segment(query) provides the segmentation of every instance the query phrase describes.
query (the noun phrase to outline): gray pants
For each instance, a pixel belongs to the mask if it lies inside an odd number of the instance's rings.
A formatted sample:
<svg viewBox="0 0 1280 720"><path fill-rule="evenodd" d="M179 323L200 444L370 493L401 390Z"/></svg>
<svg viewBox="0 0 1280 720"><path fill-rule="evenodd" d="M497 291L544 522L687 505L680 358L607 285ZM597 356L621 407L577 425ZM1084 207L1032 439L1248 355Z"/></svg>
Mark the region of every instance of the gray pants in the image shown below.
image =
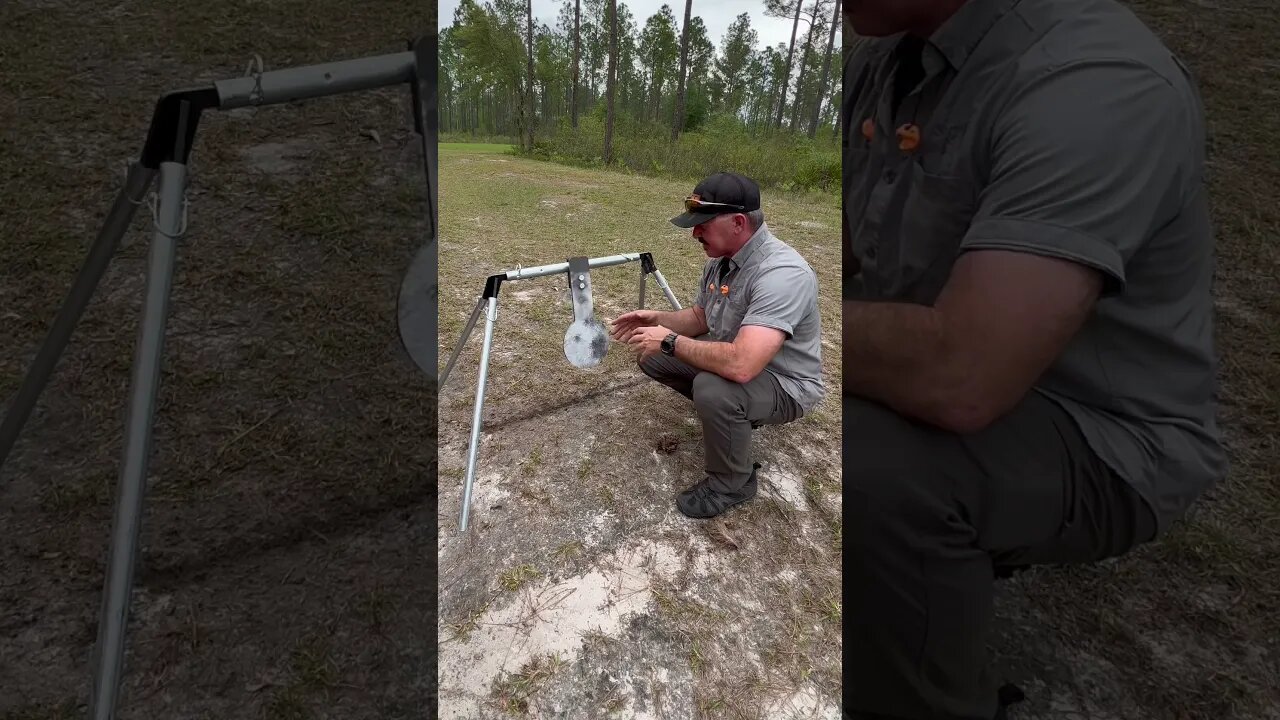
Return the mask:
<svg viewBox="0 0 1280 720"><path fill-rule="evenodd" d="M713 488L725 492L736 491L746 484L752 471L751 445L753 425L790 423L802 414L799 406L782 388L772 374L763 372L746 384L734 383L714 373L699 370L667 355L656 355L640 363L640 367L645 374L692 400L702 424L704 439L705 472L714 482Z"/></svg>
<svg viewBox="0 0 1280 720"><path fill-rule="evenodd" d="M1032 393L1008 415L982 431L963 437L910 421L880 405L850 397L844 397L845 571L846 627L852 634L844 646L851 680L848 708L854 718L951 719L991 719L996 712L996 687L1002 679L991 677L986 650L992 622L994 568L1035 564L1089 562L1121 554L1155 536L1155 519L1139 496L1096 457L1066 411L1042 395Z"/></svg>

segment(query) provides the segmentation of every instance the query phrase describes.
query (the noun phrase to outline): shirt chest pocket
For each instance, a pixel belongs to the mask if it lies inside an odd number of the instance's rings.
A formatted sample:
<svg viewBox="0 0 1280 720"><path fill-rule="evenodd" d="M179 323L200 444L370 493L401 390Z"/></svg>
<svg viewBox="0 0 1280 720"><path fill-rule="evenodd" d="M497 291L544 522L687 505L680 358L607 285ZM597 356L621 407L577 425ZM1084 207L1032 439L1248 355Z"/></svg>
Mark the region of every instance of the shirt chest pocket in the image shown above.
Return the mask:
<svg viewBox="0 0 1280 720"><path fill-rule="evenodd" d="M945 284L977 209L976 186L972 179L959 175L951 175L928 171L916 161L911 169L910 186L903 207L898 247L898 283L892 295L905 301L932 305Z"/></svg>
<svg viewBox="0 0 1280 720"><path fill-rule="evenodd" d="M747 311L749 298L745 292L734 293L731 289L729 296L719 295L713 302L711 311L708 315L710 333L716 341L729 342L734 340Z"/></svg>

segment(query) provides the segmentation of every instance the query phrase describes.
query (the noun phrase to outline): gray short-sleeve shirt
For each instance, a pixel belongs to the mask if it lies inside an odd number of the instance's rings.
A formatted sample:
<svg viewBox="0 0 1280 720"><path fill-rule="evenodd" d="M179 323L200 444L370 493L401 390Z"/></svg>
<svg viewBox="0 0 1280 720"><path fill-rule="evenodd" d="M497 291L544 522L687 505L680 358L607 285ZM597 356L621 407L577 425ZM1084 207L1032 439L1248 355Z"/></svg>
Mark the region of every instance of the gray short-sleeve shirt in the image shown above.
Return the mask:
<svg viewBox="0 0 1280 720"><path fill-rule="evenodd" d="M844 85L845 298L933 304L958 255L980 249L1012 250L1066 259L1098 269L1104 276L1104 293L1088 323L1035 387L1071 413L1095 452L1146 499L1162 529L1227 470L1215 416L1215 361L1212 331L1213 238L1204 177L1204 121L1200 100L1186 69L1130 11L1112 0L971 0L928 41L894 37L864 43L846 58ZM904 149L898 129L912 124L920 130L918 146Z"/></svg>
<svg viewBox="0 0 1280 720"><path fill-rule="evenodd" d="M755 325L778 329L787 335L782 346L765 368L806 414L823 398L824 390L821 374L821 324L817 301L818 285L816 273L798 252L774 236L763 223L743 247L730 260L730 268L722 281L719 276L719 259L708 260L693 303L704 310L709 331L705 339L721 342L732 342L743 325Z"/></svg>

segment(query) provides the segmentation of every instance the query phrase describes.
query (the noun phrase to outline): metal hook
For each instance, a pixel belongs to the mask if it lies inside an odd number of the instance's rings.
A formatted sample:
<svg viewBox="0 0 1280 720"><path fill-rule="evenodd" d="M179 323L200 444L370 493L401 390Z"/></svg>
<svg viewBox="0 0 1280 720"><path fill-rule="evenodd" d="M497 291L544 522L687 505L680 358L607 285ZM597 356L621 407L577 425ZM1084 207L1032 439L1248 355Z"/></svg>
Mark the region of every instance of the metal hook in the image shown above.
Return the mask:
<svg viewBox="0 0 1280 720"><path fill-rule="evenodd" d="M164 231L160 226L158 220L158 211L157 207L158 197L157 193L153 191L147 198L147 205L151 213L153 226L157 232L173 240L177 240L183 237L186 233L188 225L189 209L189 201L184 191L182 198L182 214L180 227L175 234L171 235Z"/></svg>
<svg viewBox="0 0 1280 720"><path fill-rule="evenodd" d="M264 71L264 63L260 54L254 53L253 58L249 63L244 74L245 78L251 75L255 78L255 85L250 94L250 98L255 104L261 102L263 95L261 82ZM257 69L256 73L254 72L255 64Z"/></svg>

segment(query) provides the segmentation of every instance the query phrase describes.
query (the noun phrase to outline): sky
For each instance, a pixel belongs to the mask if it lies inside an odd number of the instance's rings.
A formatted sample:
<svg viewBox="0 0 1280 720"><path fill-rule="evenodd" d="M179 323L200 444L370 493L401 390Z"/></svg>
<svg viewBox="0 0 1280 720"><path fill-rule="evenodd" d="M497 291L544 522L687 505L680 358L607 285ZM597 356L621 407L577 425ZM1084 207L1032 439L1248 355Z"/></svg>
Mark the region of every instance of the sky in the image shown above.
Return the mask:
<svg viewBox="0 0 1280 720"><path fill-rule="evenodd" d="M750 15L752 28L756 30L760 48L780 44L789 44L793 20L765 17L763 0L693 0L692 14L701 17L716 48L720 49L724 34L737 15L745 12ZM554 28L562 0L532 0L533 13L536 21ZM623 0L632 13L637 26L642 28L646 19L657 11L664 4L664 0ZM439 24L442 29L451 23L459 0L439 0ZM683 0L666 0L677 20L677 32L683 19L684 5ZM803 38L808 26L802 17L797 33L797 43Z"/></svg>

